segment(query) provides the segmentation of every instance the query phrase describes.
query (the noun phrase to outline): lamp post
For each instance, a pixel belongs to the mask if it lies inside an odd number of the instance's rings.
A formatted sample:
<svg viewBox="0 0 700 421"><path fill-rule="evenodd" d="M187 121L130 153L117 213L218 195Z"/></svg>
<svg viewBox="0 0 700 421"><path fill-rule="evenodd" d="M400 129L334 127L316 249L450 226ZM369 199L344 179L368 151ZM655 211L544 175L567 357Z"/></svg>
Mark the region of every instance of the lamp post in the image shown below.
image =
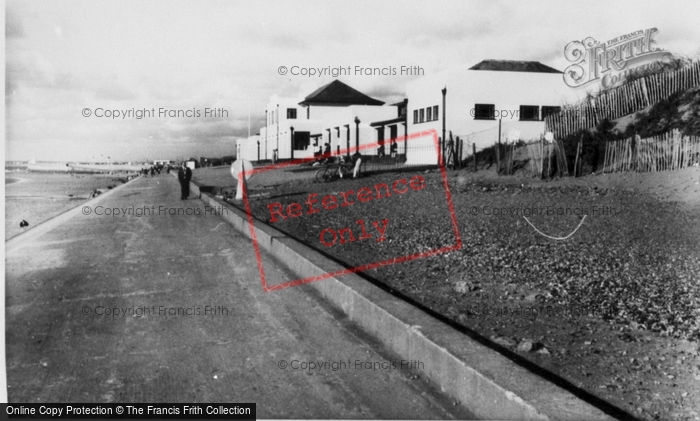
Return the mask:
<svg viewBox="0 0 700 421"><path fill-rule="evenodd" d="M331 135L332 130L329 128L325 130L328 132L328 141L327 141L329 149L329 154L332 154L332 133Z"/></svg>
<svg viewBox="0 0 700 421"><path fill-rule="evenodd" d="M407 153L408 131L408 101L407 97L404 101L403 115L404 119L403 123L404 127L404 143L403 141L404 149L404 158L407 159Z"/></svg>
<svg viewBox="0 0 700 421"><path fill-rule="evenodd" d="M290 143L291 147L291 158L293 161L294 157L294 126L290 127L291 135ZM279 150L277 153L279 154Z"/></svg>
<svg viewBox="0 0 700 421"><path fill-rule="evenodd" d="M442 135L441 156L441 160L444 160L445 151L446 137L446 94L447 90L445 86L441 91L442 93ZM437 164L441 164L440 162Z"/></svg>
<svg viewBox="0 0 700 421"><path fill-rule="evenodd" d="M359 129L360 119L356 116L354 120L354 121L356 125L356 152L359 152Z"/></svg>
<svg viewBox="0 0 700 421"><path fill-rule="evenodd" d="M347 130L346 137L346 154L349 159L350 156L350 151L349 153L350 147L350 133L351 129L349 124L345 126Z"/></svg>

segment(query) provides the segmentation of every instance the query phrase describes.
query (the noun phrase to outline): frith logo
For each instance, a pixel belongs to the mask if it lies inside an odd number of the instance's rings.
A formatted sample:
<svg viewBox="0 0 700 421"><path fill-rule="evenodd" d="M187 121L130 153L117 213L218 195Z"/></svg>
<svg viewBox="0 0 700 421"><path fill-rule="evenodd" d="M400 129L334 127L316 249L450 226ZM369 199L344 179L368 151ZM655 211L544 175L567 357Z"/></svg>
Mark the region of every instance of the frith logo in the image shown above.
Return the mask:
<svg viewBox="0 0 700 421"><path fill-rule="evenodd" d="M573 41L566 45L564 53L567 60L574 63L565 69L563 78L567 85L574 88L580 88L599 81L603 88L609 88L621 83L631 72L637 72L659 65L661 61L671 57L671 53L652 45L656 43L653 37L658 31L656 27L645 30L640 30L614 38L604 43L599 42L590 37L580 41Z"/></svg>

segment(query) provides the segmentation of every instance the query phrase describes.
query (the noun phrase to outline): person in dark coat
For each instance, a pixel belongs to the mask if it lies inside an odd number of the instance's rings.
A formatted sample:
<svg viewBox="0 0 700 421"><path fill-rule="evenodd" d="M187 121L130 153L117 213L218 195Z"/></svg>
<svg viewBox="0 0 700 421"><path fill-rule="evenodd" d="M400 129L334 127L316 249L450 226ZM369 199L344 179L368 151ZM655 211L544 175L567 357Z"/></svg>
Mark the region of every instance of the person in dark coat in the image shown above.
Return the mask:
<svg viewBox="0 0 700 421"><path fill-rule="evenodd" d="M186 166L184 161L178 172L178 179L180 183L181 189L181 200L185 200L189 197L190 181L192 177L192 172L190 168Z"/></svg>

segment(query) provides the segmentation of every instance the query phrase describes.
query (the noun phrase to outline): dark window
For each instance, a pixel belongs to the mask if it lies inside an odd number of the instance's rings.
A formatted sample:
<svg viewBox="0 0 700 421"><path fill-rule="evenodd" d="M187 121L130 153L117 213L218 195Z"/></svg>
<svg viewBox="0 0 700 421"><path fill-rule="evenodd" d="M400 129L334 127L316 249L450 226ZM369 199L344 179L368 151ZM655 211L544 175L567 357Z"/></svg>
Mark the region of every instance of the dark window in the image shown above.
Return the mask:
<svg viewBox="0 0 700 421"><path fill-rule="evenodd" d="M557 114L561 111L561 107L557 106L543 106L542 109L542 120L544 120L548 115Z"/></svg>
<svg viewBox="0 0 700 421"><path fill-rule="evenodd" d="M426 110L426 121L432 121L432 108L430 107L429 106Z"/></svg>
<svg viewBox="0 0 700 421"><path fill-rule="evenodd" d="M296 108L288 108L287 111L287 119L296 119L297 117L297 112Z"/></svg>
<svg viewBox="0 0 700 421"><path fill-rule="evenodd" d="M539 120L539 106L530 106L520 105L520 121L535 121Z"/></svg>
<svg viewBox="0 0 700 421"><path fill-rule="evenodd" d="M495 118L495 104L475 104L474 113L474 119L478 119L483 120L483 119L494 120Z"/></svg>
<svg viewBox="0 0 700 421"><path fill-rule="evenodd" d="M438 120L438 111L439 109L437 105L433 106L433 118L434 120Z"/></svg>
<svg viewBox="0 0 700 421"><path fill-rule="evenodd" d="M415 124L419 123L418 118L418 110L414 110L413 115L413 123Z"/></svg>
<svg viewBox="0 0 700 421"><path fill-rule="evenodd" d="M425 109L420 109L419 112L419 122L421 123L425 121Z"/></svg>
<svg viewBox="0 0 700 421"><path fill-rule="evenodd" d="M307 150L310 145L310 132L303 132L295 131L293 137L294 135L293 142L294 146L294 150ZM316 141L318 140L316 137Z"/></svg>

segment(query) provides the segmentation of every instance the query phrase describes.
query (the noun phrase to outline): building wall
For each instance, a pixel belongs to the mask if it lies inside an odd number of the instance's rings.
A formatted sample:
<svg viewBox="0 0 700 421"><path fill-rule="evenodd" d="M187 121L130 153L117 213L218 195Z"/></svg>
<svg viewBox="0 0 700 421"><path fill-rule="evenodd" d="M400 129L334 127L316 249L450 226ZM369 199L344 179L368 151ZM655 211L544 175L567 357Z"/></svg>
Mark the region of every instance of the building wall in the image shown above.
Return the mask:
<svg viewBox="0 0 700 421"><path fill-rule="evenodd" d="M443 71L419 79L407 84L406 95L408 99L407 115L408 119L408 135L412 136L422 132L436 131L442 137L442 89L448 85L448 71ZM425 135L411 139L406 144L406 156L408 164L437 164L437 154L433 137ZM414 111L418 111L438 104L438 116L436 120L421 122L414 122ZM448 99L451 90L448 86ZM449 115L447 121L450 121Z"/></svg>
<svg viewBox="0 0 700 421"><path fill-rule="evenodd" d="M311 116L320 115L324 117L320 122L322 127L317 133L322 133L320 143L322 147L326 142L330 142L331 152L336 155L339 146L342 155L347 151L347 142L348 126L350 133L350 151L354 154L357 136L355 118L359 118L359 146L375 144L377 140L376 130L369 124L373 122L386 120L396 117L398 107L385 105L377 106L353 105L346 107L325 107L315 106L311 112ZM376 154L376 148L361 149L361 154Z"/></svg>
<svg viewBox="0 0 700 421"><path fill-rule="evenodd" d="M446 105L446 135L449 139L450 130L454 137L458 136L466 140L467 146L476 145L477 150L490 146L498 140L498 125L501 118L501 142L506 141L508 135L519 133L519 140L529 140L538 138L544 131L544 121L520 121L520 105L528 105L541 107L546 106L560 106L576 100L580 94L564 84L561 73L537 73L459 69L442 72L419 79L408 84L407 89L409 121L409 134L434 129L442 137L442 89L447 86ZM426 138L409 144L408 161L412 163L437 163L436 153L428 147L430 141ZM437 120L414 124L414 110L420 110L433 105L439 105L439 114ZM494 119L480 120L474 117L475 104L493 104L497 114ZM411 155L412 148L421 150Z"/></svg>
<svg viewBox="0 0 700 421"><path fill-rule="evenodd" d="M252 161L258 160L258 149L257 142L260 141L260 160L269 160L273 158L274 150L278 148L278 159L292 159L292 126L295 132L307 132L311 135L322 134L319 142L322 147L326 142L330 142L332 153L336 154L339 146L343 153L347 148L348 124L350 132L350 147L355 148L356 129L354 120L356 116L361 120L360 129L360 144L364 145L376 142L376 130L368 125L372 122L390 119L395 117L397 113L397 106L364 106L358 105L341 107L335 106L311 106L310 117L308 120L306 108L297 104L303 100L298 98L283 98L273 95L267 107L267 125L260 130L260 135L241 140L241 156ZM313 157L314 152L317 148L312 138L309 147L305 150L294 150L293 159ZM296 119L291 119L287 117L287 108L296 108Z"/></svg>
<svg viewBox="0 0 700 421"><path fill-rule="evenodd" d="M256 135L246 139L238 139L237 144L237 159L243 158L251 161L255 161L258 159L257 150L257 142L260 138L260 136Z"/></svg>

